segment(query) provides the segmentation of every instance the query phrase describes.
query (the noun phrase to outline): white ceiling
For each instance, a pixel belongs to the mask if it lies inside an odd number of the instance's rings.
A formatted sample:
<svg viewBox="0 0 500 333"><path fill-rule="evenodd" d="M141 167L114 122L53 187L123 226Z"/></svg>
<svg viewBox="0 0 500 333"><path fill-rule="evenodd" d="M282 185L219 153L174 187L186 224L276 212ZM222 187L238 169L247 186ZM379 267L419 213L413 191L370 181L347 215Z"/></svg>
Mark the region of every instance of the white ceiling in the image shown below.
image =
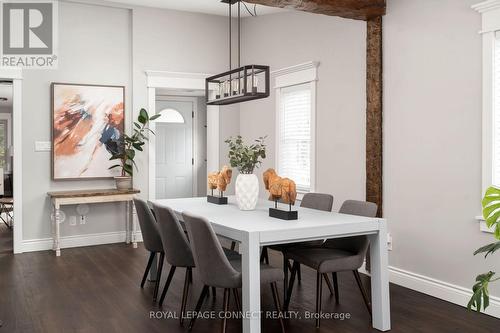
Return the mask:
<svg viewBox="0 0 500 333"><path fill-rule="evenodd" d="M7 101L0 101L0 108L12 107L12 85L0 84L0 97L4 97L8 99Z"/></svg>
<svg viewBox="0 0 500 333"><path fill-rule="evenodd" d="M220 2L220 0L110 0L113 2L129 5L144 6L150 7L170 9L183 11L203 13L215 15L227 16L228 12L228 5ZM262 15L286 11L283 9L275 8L261 5L256 6L257 15ZM241 16L250 16L243 5L241 5ZM248 8L253 12L254 5L252 4L247 4ZM237 6L233 4L233 13L235 13Z"/></svg>

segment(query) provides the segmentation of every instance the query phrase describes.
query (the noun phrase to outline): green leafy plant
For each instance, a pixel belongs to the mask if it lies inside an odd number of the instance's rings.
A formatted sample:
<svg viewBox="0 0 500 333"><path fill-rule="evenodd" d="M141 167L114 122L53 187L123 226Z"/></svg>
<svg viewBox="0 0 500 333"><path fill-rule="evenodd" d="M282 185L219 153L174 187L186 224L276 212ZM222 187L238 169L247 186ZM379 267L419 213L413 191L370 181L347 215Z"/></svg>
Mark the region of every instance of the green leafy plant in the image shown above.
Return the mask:
<svg viewBox="0 0 500 333"><path fill-rule="evenodd" d="M133 166L137 171L137 166L134 160L137 151L143 151L143 147L148 138L146 134L147 133L155 134L149 127L150 122L160 117L160 114L154 115L150 117L147 111L144 108L140 110L137 120L134 124L133 134L130 136L126 134L123 135L114 147L107 149L111 154L110 160L120 160L120 163L108 168L111 169L121 167L121 176L133 175Z"/></svg>
<svg viewBox="0 0 500 333"><path fill-rule="evenodd" d="M494 237L498 240L500 240L500 189L492 186L488 188L482 201L483 214L486 224L489 228L494 228ZM489 284L498 280L500 280L500 277L494 278L496 273L492 271L488 271L490 272L481 274L476 277L476 282L472 288L473 294L467 306L469 310L474 309L479 313L481 309L485 310L489 305ZM484 246L478 249L474 252L474 255L485 253L485 258L489 255L494 253L500 249L500 241L492 243Z"/></svg>
<svg viewBox="0 0 500 333"><path fill-rule="evenodd" d="M256 139L254 143L250 145L245 145L241 136L237 136L235 137L231 137L224 141L229 145L229 151L228 155L231 167L236 167L240 173L247 174L253 173L254 169L262 164L262 159L266 159L266 146L264 142L267 136Z"/></svg>

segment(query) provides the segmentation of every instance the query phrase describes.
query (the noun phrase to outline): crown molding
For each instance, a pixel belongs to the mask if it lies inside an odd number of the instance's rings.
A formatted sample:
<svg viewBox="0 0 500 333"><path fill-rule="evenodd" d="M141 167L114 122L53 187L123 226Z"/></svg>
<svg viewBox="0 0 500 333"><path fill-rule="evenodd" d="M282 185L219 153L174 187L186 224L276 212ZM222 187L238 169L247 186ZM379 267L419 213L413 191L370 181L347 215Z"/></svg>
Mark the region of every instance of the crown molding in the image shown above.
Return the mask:
<svg viewBox="0 0 500 333"><path fill-rule="evenodd" d="M277 70L271 72L272 75L279 76L297 72L299 71L311 69L315 69L321 64L317 61L310 61L304 63L292 66Z"/></svg>
<svg viewBox="0 0 500 333"><path fill-rule="evenodd" d="M471 8L482 14L483 13L500 8L500 0L487 0L471 6Z"/></svg>

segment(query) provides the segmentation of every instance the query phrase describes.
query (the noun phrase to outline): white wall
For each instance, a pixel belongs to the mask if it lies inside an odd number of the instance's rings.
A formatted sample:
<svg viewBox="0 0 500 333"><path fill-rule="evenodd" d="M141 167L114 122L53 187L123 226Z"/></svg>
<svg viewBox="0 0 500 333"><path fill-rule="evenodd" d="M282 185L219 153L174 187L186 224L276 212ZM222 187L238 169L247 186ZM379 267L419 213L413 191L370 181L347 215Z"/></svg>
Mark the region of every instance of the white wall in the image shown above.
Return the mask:
<svg viewBox="0 0 500 333"><path fill-rule="evenodd" d="M301 12L287 12L245 19L243 26L242 54L245 64L263 64L271 66L271 71L310 61L319 61L317 95L317 191L334 194L336 209L346 199L364 199L365 191L365 50L366 24L363 22ZM268 156L258 173L259 179L264 170L275 165L275 94L272 88L270 98L241 104L240 109L240 129L244 138L252 140L260 136L268 135ZM261 195L265 196L263 184L261 179ZM271 88L275 84L271 80Z"/></svg>
<svg viewBox="0 0 500 333"><path fill-rule="evenodd" d="M480 15L469 7L477 0L446 0L436 1L394 0L388 2L388 13L384 20L384 196L384 209L394 241L394 249L390 254L390 264L396 267L468 288L472 285L477 273L494 269L500 271L499 256L486 260L481 256L473 257L472 252L477 248L493 241L492 235L481 233L474 217L480 214L481 182L481 38L478 32L481 27ZM500 296L500 285L492 285L492 294Z"/></svg>

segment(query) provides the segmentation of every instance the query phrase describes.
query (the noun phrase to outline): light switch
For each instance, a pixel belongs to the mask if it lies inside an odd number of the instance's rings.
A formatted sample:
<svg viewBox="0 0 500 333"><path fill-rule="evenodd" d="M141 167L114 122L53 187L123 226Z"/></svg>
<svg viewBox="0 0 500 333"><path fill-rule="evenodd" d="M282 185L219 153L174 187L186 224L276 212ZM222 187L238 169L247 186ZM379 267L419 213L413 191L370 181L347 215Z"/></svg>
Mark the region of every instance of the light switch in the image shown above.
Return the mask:
<svg viewBox="0 0 500 333"><path fill-rule="evenodd" d="M35 152L42 152L51 151L52 146L50 141L35 141Z"/></svg>

